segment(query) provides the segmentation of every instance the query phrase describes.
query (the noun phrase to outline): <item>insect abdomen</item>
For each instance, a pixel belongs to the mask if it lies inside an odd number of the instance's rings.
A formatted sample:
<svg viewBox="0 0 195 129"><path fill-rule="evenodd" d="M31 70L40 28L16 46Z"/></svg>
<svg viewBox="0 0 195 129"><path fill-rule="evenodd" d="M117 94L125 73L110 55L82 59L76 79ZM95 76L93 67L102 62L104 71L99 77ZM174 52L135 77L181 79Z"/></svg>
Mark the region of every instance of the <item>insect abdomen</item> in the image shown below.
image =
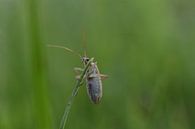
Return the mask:
<svg viewBox="0 0 195 129"><path fill-rule="evenodd" d="M87 80L87 88L88 94L91 100L94 104L98 104L100 101L102 97L102 85L101 78L98 76L94 77L88 77Z"/></svg>

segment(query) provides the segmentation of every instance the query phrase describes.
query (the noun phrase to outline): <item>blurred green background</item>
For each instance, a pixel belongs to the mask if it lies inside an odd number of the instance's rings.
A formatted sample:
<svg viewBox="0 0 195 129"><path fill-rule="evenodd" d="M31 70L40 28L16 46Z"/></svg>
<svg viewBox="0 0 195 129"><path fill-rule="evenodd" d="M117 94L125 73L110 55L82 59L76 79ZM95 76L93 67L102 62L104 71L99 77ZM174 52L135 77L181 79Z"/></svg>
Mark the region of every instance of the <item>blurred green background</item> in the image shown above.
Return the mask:
<svg viewBox="0 0 195 129"><path fill-rule="evenodd" d="M0 0L0 129L58 129L65 105L75 84L75 74L73 70L74 67L82 66L81 61L74 55L60 49L52 48L48 48L46 44L53 44L65 46L82 53L86 42L87 53L89 57L94 57L98 61L98 65L101 72L109 75L109 79L103 81L103 89L104 93L101 104L97 105L92 105L87 95L85 87L81 87L71 110L66 127L68 129L195 129L195 22L195 0L76 0ZM82 38L85 32L86 38Z"/></svg>

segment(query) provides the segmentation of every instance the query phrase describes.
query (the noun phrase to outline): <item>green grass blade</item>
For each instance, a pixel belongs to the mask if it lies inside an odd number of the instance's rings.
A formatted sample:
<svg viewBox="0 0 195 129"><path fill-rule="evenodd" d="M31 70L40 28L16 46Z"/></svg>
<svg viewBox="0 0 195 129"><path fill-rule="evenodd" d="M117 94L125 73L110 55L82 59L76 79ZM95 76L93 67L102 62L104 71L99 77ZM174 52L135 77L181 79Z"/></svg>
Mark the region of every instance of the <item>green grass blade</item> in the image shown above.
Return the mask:
<svg viewBox="0 0 195 129"><path fill-rule="evenodd" d="M77 81L75 86L70 97L66 106L65 109L63 116L61 120L60 127L59 129L65 129L65 127L69 113L73 102L74 98L77 94L81 85L81 84L88 69L90 65L94 58L91 58L90 60L84 69L84 70L81 75L80 79Z"/></svg>

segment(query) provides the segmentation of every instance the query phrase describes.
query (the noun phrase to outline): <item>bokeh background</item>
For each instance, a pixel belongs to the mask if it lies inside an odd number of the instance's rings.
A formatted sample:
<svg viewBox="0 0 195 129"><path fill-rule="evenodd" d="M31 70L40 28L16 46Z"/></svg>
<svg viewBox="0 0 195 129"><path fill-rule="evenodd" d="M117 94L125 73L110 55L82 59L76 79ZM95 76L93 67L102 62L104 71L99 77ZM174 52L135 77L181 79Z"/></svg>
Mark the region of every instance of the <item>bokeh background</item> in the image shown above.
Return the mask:
<svg viewBox="0 0 195 129"><path fill-rule="evenodd" d="M77 66L83 67L79 58L72 54L56 48L48 48L46 44L52 44L66 46L82 54L85 47L89 57L94 57L98 61L98 65L101 72L109 75L109 79L103 81L103 87L104 93L101 104L95 105L91 103L86 93L86 89L84 86L80 88L79 93L76 97L66 126L67 129L195 129L195 17L195 0L77 0L0 0L0 129L58 129L65 106L75 84L75 75L73 68Z"/></svg>

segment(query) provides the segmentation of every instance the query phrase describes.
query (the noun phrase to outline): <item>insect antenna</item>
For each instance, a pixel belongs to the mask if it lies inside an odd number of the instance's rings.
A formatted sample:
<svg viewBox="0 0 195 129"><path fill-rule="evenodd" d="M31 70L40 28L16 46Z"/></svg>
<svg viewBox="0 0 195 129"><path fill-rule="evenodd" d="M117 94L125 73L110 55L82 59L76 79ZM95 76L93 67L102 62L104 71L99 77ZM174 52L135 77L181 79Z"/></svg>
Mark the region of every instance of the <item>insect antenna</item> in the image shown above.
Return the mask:
<svg viewBox="0 0 195 129"><path fill-rule="evenodd" d="M87 51L86 53L87 49L86 51L87 47L86 42L86 32L84 31L82 36L83 40L83 45L84 57L87 57Z"/></svg>
<svg viewBox="0 0 195 129"><path fill-rule="evenodd" d="M63 49L76 55L80 57L81 58L83 57L77 52L73 51L73 50L63 46L58 45L54 45L48 44L47 47L50 47Z"/></svg>

